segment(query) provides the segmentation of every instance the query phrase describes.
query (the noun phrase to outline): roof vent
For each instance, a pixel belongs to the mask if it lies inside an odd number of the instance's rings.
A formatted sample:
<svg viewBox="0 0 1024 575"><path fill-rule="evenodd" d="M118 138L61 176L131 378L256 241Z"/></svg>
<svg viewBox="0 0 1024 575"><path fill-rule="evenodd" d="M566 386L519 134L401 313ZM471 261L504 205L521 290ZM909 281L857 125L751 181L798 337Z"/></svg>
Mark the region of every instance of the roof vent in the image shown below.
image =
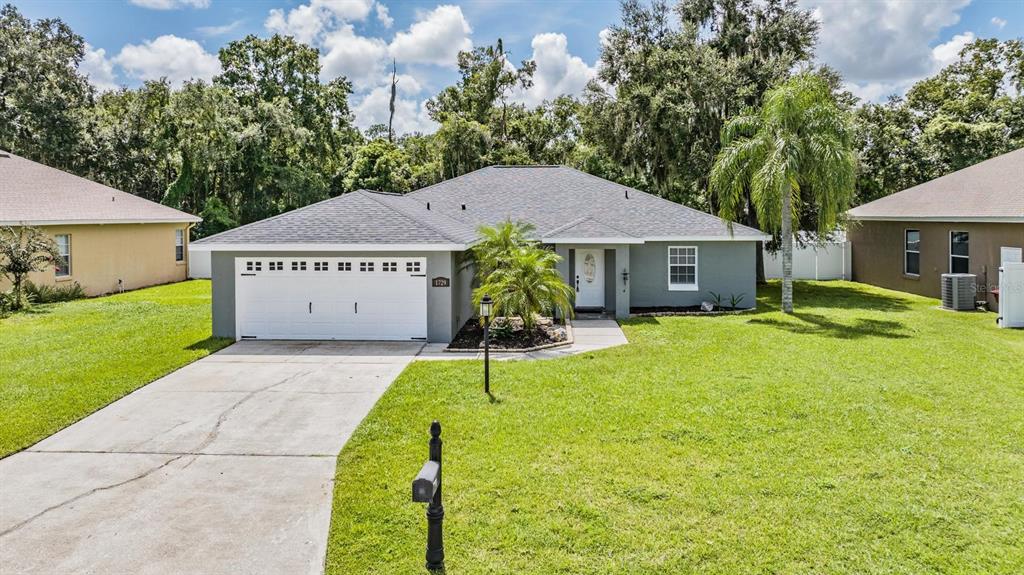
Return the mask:
<svg viewBox="0 0 1024 575"><path fill-rule="evenodd" d="M430 202L427 202L426 205L426 209L429 210L430 210Z"/></svg>
<svg viewBox="0 0 1024 575"><path fill-rule="evenodd" d="M629 200L629 195L628 190L627 188L625 191L625 199Z"/></svg>
<svg viewBox="0 0 1024 575"><path fill-rule="evenodd" d="M0 158L10 158L10 154L6 152L0 151Z"/></svg>
<svg viewBox="0 0 1024 575"><path fill-rule="evenodd" d="M462 203L464 204L461 204L461 208L464 212L466 209L466 204Z"/></svg>

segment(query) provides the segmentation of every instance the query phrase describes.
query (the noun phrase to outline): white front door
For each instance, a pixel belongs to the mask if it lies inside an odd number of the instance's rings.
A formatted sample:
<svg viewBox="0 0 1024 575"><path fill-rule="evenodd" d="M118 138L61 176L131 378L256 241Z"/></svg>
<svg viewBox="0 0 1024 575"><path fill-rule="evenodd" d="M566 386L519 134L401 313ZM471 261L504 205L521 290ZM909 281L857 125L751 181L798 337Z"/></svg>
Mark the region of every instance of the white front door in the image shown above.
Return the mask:
<svg viewBox="0 0 1024 575"><path fill-rule="evenodd" d="M603 308L605 303L604 292L604 249L575 249L575 278L576 298L575 307L580 308Z"/></svg>
<svg viewBox="0 0 1024 575"><path fill-rule="evenodd" d="M426 259L419 257L262 257L236 258L236 317L238 338L278 339L395 340L427 338L427 306Z"/></svg>

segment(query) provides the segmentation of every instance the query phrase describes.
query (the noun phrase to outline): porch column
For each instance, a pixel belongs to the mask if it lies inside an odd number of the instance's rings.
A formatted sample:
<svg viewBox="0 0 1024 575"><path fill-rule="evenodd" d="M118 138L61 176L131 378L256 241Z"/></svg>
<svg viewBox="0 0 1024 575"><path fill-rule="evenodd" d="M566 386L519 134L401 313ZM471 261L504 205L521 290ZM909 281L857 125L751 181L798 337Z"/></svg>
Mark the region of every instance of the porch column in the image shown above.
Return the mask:
<svg viewBox="0 0 1024 575"><path fill-rule="evenodd" d="M632 281L632 274L629 281L623 282L622 275L624 270L628 272L630 268L629 259L630 245L619 245L615 247L615 269L610 271L615 275L616 296L615 297L615 314L616 318L628 318L630 307L630 285Z"/></svg>

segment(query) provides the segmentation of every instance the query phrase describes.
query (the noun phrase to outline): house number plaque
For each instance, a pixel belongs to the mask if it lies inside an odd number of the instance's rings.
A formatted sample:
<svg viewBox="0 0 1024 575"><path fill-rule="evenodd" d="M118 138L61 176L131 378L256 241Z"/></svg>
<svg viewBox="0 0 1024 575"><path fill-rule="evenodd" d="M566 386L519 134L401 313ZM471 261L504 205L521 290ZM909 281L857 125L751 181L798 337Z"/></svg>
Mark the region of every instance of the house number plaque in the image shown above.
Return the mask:
<svg viewBox="0 0 1024 575"><path fill-rule="evenodd" d="M444 288L450 286L450 279L446 277L436 277L432 279L432 287L437 287Z"/></svg>

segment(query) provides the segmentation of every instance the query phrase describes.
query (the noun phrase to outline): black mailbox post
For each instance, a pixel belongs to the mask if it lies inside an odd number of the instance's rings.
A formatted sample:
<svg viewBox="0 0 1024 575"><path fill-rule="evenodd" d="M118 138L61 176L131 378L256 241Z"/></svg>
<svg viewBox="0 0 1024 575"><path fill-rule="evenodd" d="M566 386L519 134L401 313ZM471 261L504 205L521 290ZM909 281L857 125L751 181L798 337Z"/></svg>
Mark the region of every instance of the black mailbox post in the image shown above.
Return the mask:
<svg viewBox="0 0 1024 575"><path fill-rule="evenodd" d="M429 460L425 462L419 473L412 483L412 498L414 502L428 503L426 514L428 526L426 556L426 569L431 570L444 570L444 558L442 526L444 515L442 500L441 450L442 442L440 438L441 428L439 422L435 420L430 426Z"/></svg>

